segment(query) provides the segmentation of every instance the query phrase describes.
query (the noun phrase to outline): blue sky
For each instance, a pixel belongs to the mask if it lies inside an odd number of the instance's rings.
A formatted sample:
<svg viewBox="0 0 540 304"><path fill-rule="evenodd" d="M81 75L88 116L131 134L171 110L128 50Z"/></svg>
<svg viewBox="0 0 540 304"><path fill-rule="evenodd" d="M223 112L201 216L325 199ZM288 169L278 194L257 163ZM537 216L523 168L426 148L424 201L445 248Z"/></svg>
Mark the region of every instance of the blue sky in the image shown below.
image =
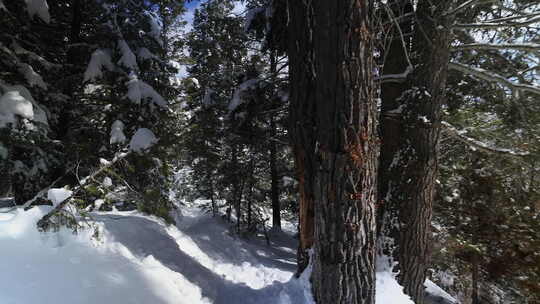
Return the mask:
<svg viewBox="0 0 540 304"><path fill-rule="evenodd" d="M188 10L192 10L198 6L200 2L200 0L193 0L195 1L191 1L185 4L185 6Z"/></svg>

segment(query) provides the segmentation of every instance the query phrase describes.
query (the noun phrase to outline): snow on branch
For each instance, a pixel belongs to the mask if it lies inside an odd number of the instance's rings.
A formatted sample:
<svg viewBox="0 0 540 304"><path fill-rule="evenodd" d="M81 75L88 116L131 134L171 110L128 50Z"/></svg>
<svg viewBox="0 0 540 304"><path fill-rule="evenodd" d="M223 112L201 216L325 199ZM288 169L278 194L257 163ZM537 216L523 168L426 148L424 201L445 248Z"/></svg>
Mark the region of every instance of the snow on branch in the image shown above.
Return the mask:
<svg viewBox="0 0 540 304"><path fill-rule="evenodd" d="M27 8L28 13L31 18L35 15L36 15L46 23L50 23L50 19L51 19L49 11L49 7L47 1L45 0L26 0Z"/></svg>
<svg viewBox="0 0 540 304"><path fill-rule="evenodd" d="M468 132L464 130L459 130L448 122L442 121L441 123L444 131L451 137L472 147L480 150L485 152L515 157L523 157L531 154L528 152L496 147L480 141L465 135Z"/></svg>
<svg viewBox="0 0 540 304"><path fill-rule="evenodd" d="M506 86L513 90L529 92L535 94L540 95L540 87L537 86L518 83L515 83L502 76L481 68L479 68L454 62L449 62L449 68L466 74L471 75L477 78L491 82L496 82Z"/></svg>
<svg viewBox="0 0 540 304"><path fill-rule="evenodd" d="M452 25L452 28L457 29L495 29L507 27L524 27L530 25L534 23L540 23L540 16L533 17L529 16L523 16L523 18L528 18L528 20L520 22L510 22L506 23L504 22L486 22L467 24L456 24Z"/></svg>
<svg viewBox="0 0 540 304"><path fill-rule="evenodd" d="M487 22L492 23L498 23L516 20L519 19L528 18L532 18L538 16L540 16L540 13L521 14L520 12L514 12L514 11L511 13L518 14L520 15L513 15L490 20Z"/></svg>
<svg viewBox="0 0 540 304"><path fill-rule="evenodd" d="M540 51L540 44L525 43L523 44L500 44L478 43L474 43L472 44L464 44L452 47L452 50L468 50L472 49L477 50L501 50L510 49L531 52L536 52Z"/></svg>
<svg viewBox="0 0 540 304"><path fill-rule="evenodd" d="M482 3L487 2L495 2L496 0L470 0L466 1L454 9L444 14L446 16L455 14L476 4L480 2Z"/></svg>
<svg viewBox="0 0 540 304"><path fill-rule="evenodd" d="M49 221L51 217L61 210L70 202L72 197L82 190L87 181L95 178L104 171L109 168L115 164L119 161L126 158L130 153L130 151L123 153L117 154L112 161L108 162L96 171L90 175L81 180L79 185L72 190L69 196L65 197L62 202L58 203L55 207L42 217L37 223L38 228L42 230L46 230L49 226Z"/></svg>

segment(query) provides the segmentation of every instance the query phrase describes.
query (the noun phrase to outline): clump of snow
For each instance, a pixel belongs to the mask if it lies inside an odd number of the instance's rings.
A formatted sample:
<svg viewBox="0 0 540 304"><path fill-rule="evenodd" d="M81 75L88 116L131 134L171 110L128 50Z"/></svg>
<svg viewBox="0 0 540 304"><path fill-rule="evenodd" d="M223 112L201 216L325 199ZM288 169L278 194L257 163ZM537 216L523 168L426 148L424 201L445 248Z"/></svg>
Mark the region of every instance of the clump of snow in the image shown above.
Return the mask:
<svg viewBox="0 0 540 304"><path fill-rule="evenodd" d="M26 0L27 7L28 13L31 18L35 15L37 14L39 18L48 23L50 22L50 17L48 4L46 0Z"/></svg>
<svg viewBox="0 0 540 304"><path fill-rule="evenodd" d="M162 24L159 18L152 13L150 12L146 12L146 16L148 17L148 21L150 26L150 30L148 33L158 44L163 45L163 41L161 36L162 28Z"/></svg>
<svg viewBox="0 0 540 304"><path fill-rule="evenodd" d="M72 196L73 192L69 190L62 188L52 188L48 190L47 195L47 199L51 201L53 204L55 206L61 203L67 199Z"/></svg>
<svg viewBox="0 0 540 304"><path fill-rule="evenodd" d="M92 53L90 61L86 70L84 73L84 82L91 81L96 79L102 77L102 70L104 67L110 71L114 69L114 66L112 62L110 54L108 50L98 49Z"/></svg>
<svg viewBox="0 0 540 304"><path fill-rule="evenodd" d="M425 290L427 294L427 297L431 299L437 300L437 303L449 303L456 304L459 302L458 301L445 291L433 282L431 280L427 279L424 284Z"/></svg>
<svg viewBox="0 0 540 304"><path fill-rule="evenodd" d="M27 81L30 86L36 86L46 90L47 86L42 77L36 72L35 72L31 66L25 63L21 63L19 67L19 71L24 75Z"/></svg>
<svg viewBox="0 0 540 304"><path fill-rule="evenodd" d="M34 118L34 114L33 107L32 103L21 95L19 91L8 91L0 97L0 127L6 127L8 123L15 125L17 122L17 116L31 120Z"/></svg>
<svg viewBox="0 0 540 304"><path fill-rule="evenodd" d="M104 176L104 179L102 183L104 187L108 187L107 188L112 186L113 185L112 180L110 177L106 176L105 178Z"/></svg>
<svg viewBox="0 0 540 304"><path fill-rule="evenodd" d="M156 105L166 109L167 103L163 97L153 89L153 87L149 85L135 76L131 76L131 78L126 84L128 88L127 96L131 101L137 105L141 103L141 100L147 98Z"/></svg>
<svg viewBox="0 0 540 304"><path fill-rule="evenodd" d="M115 121L114 121L111 128L110 136L110 144L120 144L125 142L126 141L126 137L123 131L124 131L124 124L121 120L117 120Z"/></svg>
<svg viewBox="0 0 540 304"><path fill-rule="evenodd" d="M32 117L33 122L38 122L48 126L47 115L41 107L33 98L29 90L25 87L21 85L15 85L11 86L0 83L0 88L4 90L4 92L15 91L19 93L23 98L32 103L33 109L33 119Z"/></svg>
<svg viewBox="0 0 540 304"><path fill-rule="evenodd" d="M125 40L120 40L118 43L118 47L122 55L118 62L118 64L123 66L132 70L138 70L138 67L135 55L134 54L129 46Z"/></svg>
<svg viewBox="0 0 540 304"><path fill-rule="evenodd" d="M103 199L96 199L94 202L94 210L99 210L101 207L105 202Z"/></svg>
<svg viewBox="0 0 540 304"><path fill-rule="evenodd" d="M190 77L189 79L193 84L196 88L200 88L200 84L198 79L194 77Z"/></svg>
<svg viewBox="0 0 540 304"><path fill-rule="evenodd" d="M111 164L111 162L106 159L102 158L99 159L100 165L105 166L107 166Z"/></svg>
<svg viewBox="0 0 540 304"><path fill-rule="evenodd" d="M146 128L139 128L136 132L131 139L129 146L131 150L137 152L141 153L148 149L155 144L158 140L152 131Z"/></svg>

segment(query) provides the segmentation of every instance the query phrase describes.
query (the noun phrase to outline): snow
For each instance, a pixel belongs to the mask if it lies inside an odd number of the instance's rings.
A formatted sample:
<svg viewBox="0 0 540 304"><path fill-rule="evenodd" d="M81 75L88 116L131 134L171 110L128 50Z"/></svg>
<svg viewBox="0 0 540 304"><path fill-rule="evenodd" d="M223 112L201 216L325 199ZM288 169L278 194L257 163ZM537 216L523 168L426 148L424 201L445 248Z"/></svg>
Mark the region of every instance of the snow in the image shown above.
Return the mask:
<svg viewBox="0 0 540 304"><path fill-rule="evenodd" d="M61 203L67 199L72 196L73 192L69 190L62 188L52 188L48 190L47 195L47 199L51 201L53 204L55 206Z"/></svg>
<svg viewBox="0 0 540 304"><path fill-rule="evenodd" d="M46 90L47 86L41 76L36 72L35 72L31 66L25 63L21 63L19 67L19 71L24 75L27 81L30 86L36 86Z"/></svg>
<svg viewBox="0 0 540 304"><path fill-rule="evenodd" d="M2 288L0 303L7 304L21 303L64 304L117 303L193 304L206 303L226 304L245 303L278 304L309 304L304 293L309 291L309 282L305 274L300 280L292 278L294 270L294 252L283 252L280 247L294 247L296 240L284 234L274 236L274 246L268 248L262 240L245 241L229 234L227 224L219 218L213 218L196 209L187 208L178 226L167 226L160 220L134 212L91 213L100 232L98 239L92 239L92 229L75 235L65 229L55 233L40 234L35 228L35 222L51 208L43 206L34 208L26 212L18 209L9 214L0 214L0 244L3 248L0 263L0 284Z"/></svg>
<svg viewBox="0 0 540 304"><path fill-rule="evenodd" d="M196 88L200 88L200 84L198 79L194 77L190 77L189 79L190 79Z"/></svg>
<svg viewBox="0 0 540 304"><path fill-rule="evenodd" d="M102 183L104 187L108 187L107 188L112 186L113 184L112 179L108 176L104 178Z"/></svg>
<svg viewBox="0 0 540 304"><path fill-rule="evenodd" d="M424 285L426 288L426 293L428 294L428 298L438 301L435 303L451 303L456 304L459 302L433 282L431 280L427 279Z"/></svg>
<svg viewBox="0 0 540 304"><path fill-rule="evenodd" d="M105 230L98 240L92 238L90 229L74 236L70 231L62 230L57 233L39 233L35 227L36 221L49 210L45 207L35 208L25 212L20 209L10 214L0 214L0 242L2 246L2 258L0 262L0 285L2 289L0 296L0 303L5 304L31 303L50 304L84 304L99 303L168 304L207 303L201 296L201 289L186 279L183 275L168 268L161 261L150 255L138 255L143 254L118 242L114 238L129 237L126 230L135 227L118 225L112 218L104 218L100 225L109 224L120 227L124 235L114 235ZM137 231L161 227L148 221L142 223L147 225L133 231ZM159 235L160 231L154 231L160 241L167 240L166 235ZM149 244L152 240L143 240Z"/></svg>
<svg viewBox="0 0 540 304"><path fill-rule="evenodd" d="M43 20L44 22L49 23L50 19L49 8L46 0L26 0L27 7L28 13L31 18L35 15L37 14L39 18Z"/></svg>
<svg viewBox="0 0 540 304"><path fill-rule="evenodd" d="M259 79L250 79L246 81L245 81L238 86L233 95L233 98L229 104L228 108L231 112L235 110L238 106L244 103L244 98L245 92L249 90L254 88L259 83Z"/></svg>
<svg viewBox="0 0 540 304"><path fill-rule="evenodd" d="M131 150L136 152L141 153L148 149L155 144L158 140L152 131L146 128L141 128L136 131L136 132L131 139L130 143L129 145Z"/></svg>
<svg viewBox="0 0 540 304"><path fill-rule="evenodd" d="M167 108L167 101L149 85L143 81L137 78L136 76L132 75L130 80L126 84L128 88L127 98L137 105L141 103L141 100L147 98L154 104L163 108Z"/></svg>
<svg viewBox="0 0 540 304"><path fill-rule="evenodd" d="M154 13L147 12L146 15L147 15L150 27L150 31L148 33L158 44L163 45L163 41L161 36L162 30L162 24L158 17L153 14Z"/></svg>
<svg viewBox="0 0 540 304"><path fill-rule="evenodd" d="M381 303L404 304L414 304L410 297L404 294L403 288L397 281L394 274L388 271L384 271L376 273L376 298L375 303Z"/></svg>
<svg viewBox="0 0 540 304"><path fill-rule="evenodd" d="M144 60L154 59L158 57L155 54L151 53L149 49L145 47L141 47L143 48L139 48L137 52L137 57L143 60Z"/></svg>
<svg viewBox="0 0 540 304"><path fill-rule="evenodd" d="M115 121L114 121L111 128L110 136L110 144L120 144L125 142L126 141L126 137L123 131L124 129L124 124L121 120L117 120Z"/></svg>
<svg viewBox="0 0 540 304"><path fill-rule="evenodd" d="M211 303L220 304L258 303L263 304L314 304L310 280L312 267L311 263L298 279L294 278L297 240L293 238L291 232L274 232L271 236L271 245L267 246L262 236L254 236L249 239L241 238L230 232L231 224L218 217L213 217L200 209L196 203L189 203L181 208L181 214L177 213L177 225L167 225L156 217L144 215L136 211L91 212L91 229L83 230L76 235L65 229L55 233L39 233L35 226L37 221L53 207L47 206L35 207L26 212L19 208L7 213L0 213L0 244L2 251L0 262L0 285L0 304L26 303L57 304L122 303L189 304ZM377 270L376 303L409 304L414 303L404 295L393 273ZM57 203L66 198L69 193L66 189L51 189ZM94 203L95 211L106 202L97 199Z"/></svg>
<svg viewBox="0 0 540 304"><path fill-rule="evenodd" d="M94 210L99 210L100 208L105 202L103 199L96 199L94 202Z"/></svg>
<svg viewBox="0 0 540 304"><path fill-rule="evenodd" d="M110 52L107 50L102 49L98 49L92 53L90 61L86 70L84 74L84 82L92 81L98 78L102 77L102 71L104 67L110 71L114 69L114 66L111 59Z"/></svg>
<svg viewBox="0 0 540 304"><path fill-rule="evenodd" d="M31 120L34 118L34 114L33 107L32 103L21 95L19 91L8 91L0 97L0 127L5 127L10 123L14 125L17 123L17 116Z"/></svg>
<svg viewBox="0 0 540 304"><path fill-rule="evenodd" d="M118 64L130 69L134 71L134 70L138 70L138 67L135 54L134 54L129 46L125 40L120 40L117 45L119 50L122 55L118 62Z"/></svg>

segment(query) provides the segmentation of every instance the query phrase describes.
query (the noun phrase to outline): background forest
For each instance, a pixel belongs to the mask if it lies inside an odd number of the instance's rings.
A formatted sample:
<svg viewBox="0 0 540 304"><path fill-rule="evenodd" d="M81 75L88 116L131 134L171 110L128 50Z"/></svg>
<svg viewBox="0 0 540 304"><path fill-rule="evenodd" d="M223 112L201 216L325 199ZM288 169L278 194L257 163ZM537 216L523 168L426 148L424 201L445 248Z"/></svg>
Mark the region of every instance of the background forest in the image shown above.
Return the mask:
<svg viewBox="0 0 540 304"><path fill-rule="evenodd" d="M0 206L3 213L45 205L53 206L36 224L41 231L56 231L66 226L75 231L86 229L86 218L96 212L135 210L159 217L172 226L182 219L176 215L196 200L206 213L226 221L235 235L247 238L261 236L268 240L292 222L298 238L298 275L314 262L312 281L316 303L330 303L323 291L335 289L327 262L335 257L325 232L347 235L364 229L371 255L364 267L391 267L405 291L416 303L438 303L423 289L427 277L461 303L540 303L540 85L540 4L533 0L404 0L370 1L361 9L345 1L335 1L363 13L350 19L368 21L353 34L363 38L350 42L367 47L345 59L333 54L354 47L333 48L333 29L325 26L325 11L333 18L333 4L307 0L209 0L205 1L133 0L0 0ZM327 104L342 93L341 86L352 100L369 100L343 115L347 119L361 121L358 141L344 142L331 136L337 126L323 117L340 112ZM338 214L319 212L326 203L330 210L342 210L327 197L342 195L347 200L357 201L368 220L358 215L361 229ZM358 68L361 79L331 78L333 63L343 61L348 68ZM334 157L333 144L348 156L338 171L324 156ZM351 179L366 187L347 193ZM347 227L333 232L332 223L340 223ZM62 199L51 196L51 189L65 188L57 193ZM355 303L375 303L369 296ZM325 176L325 170L347 174ZM324 190L329 185L342 185L333 190Z"/></svg>

